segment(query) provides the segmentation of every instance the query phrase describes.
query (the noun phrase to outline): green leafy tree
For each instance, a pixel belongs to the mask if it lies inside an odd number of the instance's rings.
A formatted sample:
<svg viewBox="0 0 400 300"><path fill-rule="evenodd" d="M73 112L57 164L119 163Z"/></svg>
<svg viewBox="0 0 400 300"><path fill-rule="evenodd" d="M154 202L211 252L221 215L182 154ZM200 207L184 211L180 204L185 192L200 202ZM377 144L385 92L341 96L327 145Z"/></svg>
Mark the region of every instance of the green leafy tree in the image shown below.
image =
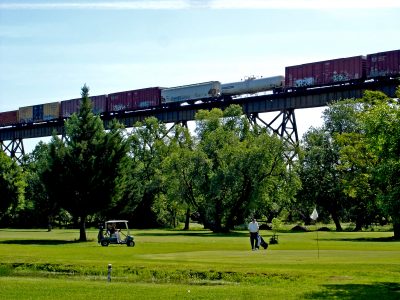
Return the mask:
<svg viewBox="0 0 400 300"><path fill-rule="evenodd" d="M284 159L284 145L278 137L270 134L265 130L257 129L251 130L248 120L244 117L240 106L232 105L224 111L213 109L209 111L199 111L196 117L197 123L197 130L200 142L197 150L202 152L209 162L209 168L205 169L206 173L199 175L204 179L199 189L203 193L204 201L202 211L208 226L217 232L232 229L235 225L243 223L248 215L257 213L272 199L281 197L278 193L285 194L284 188L286 183L288 169ZM285 196L289 199L294 197L288 192Z"/></svg>
<svg viewBox="0 0 400 300"><path fill-rule="evenodd" d="M125 186L123 173L127 157L127 146L123 129L117 122L112 122L107 133L99 116L95 116L92 112L91 102L88 95L89 90L85 85L82 89L82 100L79 113L72 115L70 119L65 122L66 136L65 142L55 136L50 144L48 169L42 176L50 196L53 200L59 202L61 207L67 210L75 219L79 220L80 234L79 240L86 241L86 220L88 215L101 212L108 208L113 206L122 194Z"/></svg>
<svg viewBox="0 0 400 300"><path fill-rule="evenodd" d="M300 171L303 187L299 195L308 204L305 209L309 209L316 204L326 210L334 221L337 230L341 230L340 219L352 220L356 222L356 230L361 230L362 226L370 223L376 212L372 190L370 186L371 182L366 161L368 154L360 139L362 135L362 131L359 117L364 105L358 100L350 99L331 104L323 113L324 125L319 129L313 129L308 131L304 139L304 146L305 154ZM307 219L309 214L303 212ZM320 216L324 217L323 211Z"/></svg>
<svg viewBox="0 0 400 300"><path fill-rule="evenodd" d="M49 145L44 143L41 141L30 154L26 155L23 167L26 172L26 178L27 184L25 197L26 201L30 203L27 214L29 215L28 219L30 219L31 225L42 226L49 226L49 230L51 228L54 218L60 210L59 203L50 198L42 179L42 175L48 169L49 155Z"/></svg>
<svg viewBox="0 0 400 300"><path fill-rule="evenodd" d="M0 217L4 216L5 212L12 212L24 205L24 191L26 184L25 180L25 176L22 169L14 160L9 157L2 151L0 151Z"/></svg>
<svg viewBox="0 0 400 300"><path fill-rule="evenodd" d="M368 103L374 103L364 113L362 117L363 127L365 134L365 141L367 149L376 160L372 173L373 179L376 183L378 187L377 192L380 207L392 218L395 239L400 239L400 106L398 100L394 101L381 93L375 92L370 92L365 95L365 100L369 100ZM400 92L398 88L397 96L400 97Z"/></svg>
<svg viewBox="0 0 400 300"><path fill-rule="evenodd" d="M190 217L192 212L197 212L204 200L199 188L202 184L203 177L200 175L208 172L203 171L209 167L207 158L200 152L195 150L194 142L187 128L176 125L170 145L170 151L163 164L163 172L166 178L165 182L166 188L166 193L164 199L164 207L168 207L170 211L173 208L175 212L169 212L165 217L183 217L182 212L185 216L185 230L189 230ZM175 219L170 219L169 224L177 223Z"/></svg>
<svg viewBox="0 0 400 300"><path fill-rule="evenodd" d="M331 105L324 113L325 121L324 126L318 130L312 130L307 133L305 140L305 158L302 165L301 176L303 185L302 194L329 212L336 224L335 218L331 211L336 211L338 216L349 218L356 223L356 230L360 230L363 225L368 225L384 215L390 215L394 225L395 237L399 229L397 224L399 219L398 182L398 148L399 106L397 102L380 92L366 91L362 99L348 100Z"/></svg>
<svg viewBox="0 0 400 300"><path fill-rule="evenodd" d="M130 160L128 174L128 189L124 196L124 200L121 207L122 212L130 219L133 226L144 228L153 227L159 225L155 211L153 209L154 202L159 195L164 193L165 187L164 183L165 179L162 170L163 161L168 154L168 143L167 130L164 123L160 123L156 118L152 117L136 124L129 137L129 154Z"/></svg>
<svg viewBox="0 0 400 300"><path fill-rule="evenodd" d="M325 122L324 127L332 137L334 143L339 152L339 162L336 167L338 173L341 179L342 188L346 196L345 201L343 217L348 219L356 224L355 231L361 230L363 226L370 225L379 214L373 189L370 171L371 164L374 163L372 157L365 146L360 119L360 115L364 111L366 102L372 103L376 100L370 100L350 99L331 104L324 114L324 118Z"/></svg>
<svg viewBox="0 0 400 300"><path fill-rule="evenodd" d="M377 204L376 193L376 187L374 183L372 171L377 162L374 156L367 148L364 135L360 133L344 133L336 136L337 142L341 145L340 156L341 165L338 168L342 174L343 192L349 197L348 210L348 216L350 220L355 222L356 226L354 230L357 231L361 230L363 226L369 225L382 215L381 210Z"/></svg>
<svg viewBox="0 0 400 300"><path fill-rule="evenodd" d="M345 202L345 196L341 182L341 178L337 168L339 161L339 150L333 139L329 132L322 128L318 129L313 128L305 134L302 147L304 152L304 157L301 162L301 167L299 171L302 184L302 188L299 194L299 198L303 200L299 202L310 203L305 206L309 209L315 204L323 208L332 218L335 224L337 231L341 231L340 217L343 212L343 206Z"/></svg>

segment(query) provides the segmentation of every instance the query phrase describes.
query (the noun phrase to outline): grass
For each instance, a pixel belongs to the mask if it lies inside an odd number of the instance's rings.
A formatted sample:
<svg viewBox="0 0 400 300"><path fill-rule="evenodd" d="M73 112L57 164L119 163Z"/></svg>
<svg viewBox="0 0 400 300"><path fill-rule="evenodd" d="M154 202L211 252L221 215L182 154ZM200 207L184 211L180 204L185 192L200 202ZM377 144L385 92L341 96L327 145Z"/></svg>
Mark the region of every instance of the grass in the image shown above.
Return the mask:
<svg viewBox="0 0 400 300"><path fill-rule="evenodd" d="M279 233L279 244L269 246L268 250L250 251L249 235L244 231L236 231L230 234L214 234L208 231L196 229L188 232L169 230L134 230L136 246L132 248L121 245L99 246L96 240L97 230L88 230L89 243L81 243L74 240L78 237L78 230L22 230L0 229L0 299L70 299L104 299L112 297L119 299L246 299L250 298L259 299L400 299L400 242L392 240L392 232L377 231L365 232L313 232L292 233L288 231ZM107 265L112 263L112 281L107 283ZM267 241L272 232L262 231Z"/></svg>

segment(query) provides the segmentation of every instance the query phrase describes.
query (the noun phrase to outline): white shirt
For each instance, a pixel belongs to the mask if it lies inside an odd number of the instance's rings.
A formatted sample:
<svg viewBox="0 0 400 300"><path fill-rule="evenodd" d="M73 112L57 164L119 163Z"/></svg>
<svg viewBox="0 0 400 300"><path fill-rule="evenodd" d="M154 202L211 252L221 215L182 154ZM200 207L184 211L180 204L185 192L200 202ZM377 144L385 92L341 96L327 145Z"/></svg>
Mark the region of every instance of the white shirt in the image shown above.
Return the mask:
<svg viewBox="0 0 400 300"><path fill-rule="evenodd" d="M257 222L257 221L253 222L250 222L248 228L249 231L254 233L259 231L259 226Z"/></svg>

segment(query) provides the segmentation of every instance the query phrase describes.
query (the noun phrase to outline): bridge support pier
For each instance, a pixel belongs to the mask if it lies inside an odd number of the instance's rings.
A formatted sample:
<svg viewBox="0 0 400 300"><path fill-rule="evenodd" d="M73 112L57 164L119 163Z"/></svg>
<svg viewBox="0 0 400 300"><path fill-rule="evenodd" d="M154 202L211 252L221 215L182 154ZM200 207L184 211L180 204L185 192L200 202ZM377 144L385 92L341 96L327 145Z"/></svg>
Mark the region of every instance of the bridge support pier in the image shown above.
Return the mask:
<svg viewBox="0 0 400 300"><path fill-rule="evenodd" d="M25 154L23 142L23 138L17 138L12 140L7 143L4 141L0 141L0 144L1 150L11 157L15 159L20 163L22 162L22 158Z"/></svg>
<svg viewBox="0 0 400 300"><path fill-rule="evenodd" d="M298 152L299 142L297 127L294 108L284 109L278 112L278 114L269 122L264 121L257 112L248 116L249 119L252 124L258 124L258 122L269 129L274 133L281 137L282 140L287 144L289 149L287 153L285 153L286 158L291 161L296 157Z"/></svg>

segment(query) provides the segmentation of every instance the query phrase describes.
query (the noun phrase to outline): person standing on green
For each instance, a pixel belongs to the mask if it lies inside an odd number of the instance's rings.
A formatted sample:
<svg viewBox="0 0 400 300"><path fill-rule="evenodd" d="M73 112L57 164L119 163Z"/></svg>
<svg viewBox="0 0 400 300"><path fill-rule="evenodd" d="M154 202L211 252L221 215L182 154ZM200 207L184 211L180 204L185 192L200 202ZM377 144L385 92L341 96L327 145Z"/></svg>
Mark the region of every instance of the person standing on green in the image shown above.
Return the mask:
<svg viewBox="0 0 400 300"><path fill-rule="evenodd" d="M258 223L254 217L250 223L249 222L248 228L250 235L250 241L253 252L254 251L259 249L258 242L258 237L259 227Z"/></svg>

